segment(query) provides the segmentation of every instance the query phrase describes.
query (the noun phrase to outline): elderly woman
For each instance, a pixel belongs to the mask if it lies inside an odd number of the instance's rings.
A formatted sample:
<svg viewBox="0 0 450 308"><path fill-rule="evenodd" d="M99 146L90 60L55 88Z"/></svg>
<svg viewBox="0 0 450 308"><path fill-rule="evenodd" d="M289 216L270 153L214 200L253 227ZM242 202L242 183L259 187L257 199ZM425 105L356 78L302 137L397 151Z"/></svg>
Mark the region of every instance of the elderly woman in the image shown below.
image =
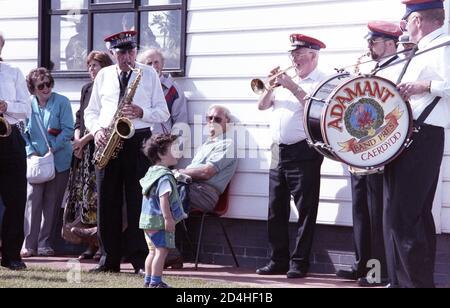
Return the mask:
<svg viewBox="0 0 450 308"><path fill-rule="evenodd" d="M66 202L65 207L63 233L64 238L75 243L83 242L89 245L88 249L79 256L79 259L91 259L95 256L99 258L100 254L95 255L98 248L98 243L95 228L97 224L96 214L97 208L97 196L95 168L92 162L95 145L93 135L87 131L84 122L84 111L88 105L90 98L93 84L98 72L104 67L114 64L108 54L100 51L92 51L87 58L87 67L92 81L84 85L81 92L80 107L76 115L75 131L75 135L73 143L74 157L69 179L67 204Z"/></svg>
<svg viewBox="0 0 450 308"><path fill-rule="evenodd" d="M34 255L49 256L54 255L51 236L55 226L57 214L62 202L69 175L72 153L71 139L73 138L73 129L74 125L71 105L68 98L53 92L54 80L49 71L43 67L32 70L26 78L28 89L31 94L32 115L28 121L25 135L27 156L44 156L49 150L53 153L56 172L53 180L39 184L29 184L25 217L25 239L21 255L26 258ZM45 137L38 123L44 128Z"/></svg>

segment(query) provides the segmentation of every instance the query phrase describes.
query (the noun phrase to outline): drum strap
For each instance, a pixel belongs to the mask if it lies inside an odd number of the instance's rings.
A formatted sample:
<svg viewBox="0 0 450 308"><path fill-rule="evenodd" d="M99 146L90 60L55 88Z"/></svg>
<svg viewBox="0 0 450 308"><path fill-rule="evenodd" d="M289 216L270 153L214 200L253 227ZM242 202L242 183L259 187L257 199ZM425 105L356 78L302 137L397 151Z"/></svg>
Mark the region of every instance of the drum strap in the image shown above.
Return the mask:
<svg viewBox="0 0 450 308"><path fill-rule="evenodd" d="M416 47L413 48L411 53L402 70L397 80L396 84L398 85L401 81L403 78L410 63L418 49L417 45Z"/></svg>
<svg viewBox="0 0 450 308"><path fill-rule="evenodd" d="M434 98L434 99L424 110L416 121L415 120L413 125L414 129L414 132L419 132L421 127L429 115L437 104L441 98L441 97L438 96Z"/></svg>

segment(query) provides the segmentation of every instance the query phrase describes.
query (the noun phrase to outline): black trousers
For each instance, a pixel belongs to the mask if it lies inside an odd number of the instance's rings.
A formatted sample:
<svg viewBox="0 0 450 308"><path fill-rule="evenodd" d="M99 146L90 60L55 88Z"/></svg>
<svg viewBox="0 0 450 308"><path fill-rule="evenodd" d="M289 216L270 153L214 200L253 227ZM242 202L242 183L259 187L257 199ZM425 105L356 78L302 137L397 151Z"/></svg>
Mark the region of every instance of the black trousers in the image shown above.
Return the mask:
<svg viewBox="0 0 450 308"><path fill-rule="evenodd" d="M98 214L99 240L104 253L99 263L101 265L111 269L119 269L122 255L126 255L135 269L140 269L144 268L145 259L148 253L148 249L145 240L143 231L139 229L139 221L142 203L142 191L139 181L145 174L149 167L148 159L144 156L141 150L143 142L151 136L150 129L143 131L137 131L135 135L130 139L124 141L123 148L116 159L111 160L105 168L97 173L100 177L98 180L99 198ZM126 203L128 227L122 236L122 225L123 221L122 210L124 199Z"/></svg>
<svg viewBox="0 0 450 308"><path fill-rule="evenodd" d="M424 125L419 133L413 135L413 143L395 160L385 168L384 189L385 198L384 219L384 232L389 278L392 285L402 287L434 287L434 271L436 243L436 232L432 212L432 207L438 180L444 147L444 128L435 126Z"/></svg>
<svg viewBox="0 0 450 308"><path fill-rule="evenodd" d="M353 227L356 260L353 266L353 270L357 272L359 276L365 276L370 269L367 266L368 261L372 259L379 260L381 267L381 279L387 279L387 269L383 233L383 174L357 175L351 173L352 197L352 205Z"/></svg>
<svg viewBox="0 0 450 308"><path fill-rule="evenodd" d="M274 146L272 153L272 167L270 171L269 186L269 200L268 231L269 243L272 251L271 262L281 266L287 266L290 260L290 267L307 272L309 268L309 259L312 246L318 208L320 187L320 169L323 161L323 157L307 145L306 140L292 145L286 145ZM295 204L299 214L299 218L296 224L297 232L295 247L291 255L289 247L289 223L291 194L294 198Z"/></svg>
<svg viewBox="0 0 450 308"><path fill-rule="evenodd" d="M3 219L1 237L2 235L2 264L6 265L12 261L21 261L20 252L24 239L24 216L27 193L26 164L25 142L21 134L17 128L13 126L11 136L0 138L0 192L5 208Z"/></svg>

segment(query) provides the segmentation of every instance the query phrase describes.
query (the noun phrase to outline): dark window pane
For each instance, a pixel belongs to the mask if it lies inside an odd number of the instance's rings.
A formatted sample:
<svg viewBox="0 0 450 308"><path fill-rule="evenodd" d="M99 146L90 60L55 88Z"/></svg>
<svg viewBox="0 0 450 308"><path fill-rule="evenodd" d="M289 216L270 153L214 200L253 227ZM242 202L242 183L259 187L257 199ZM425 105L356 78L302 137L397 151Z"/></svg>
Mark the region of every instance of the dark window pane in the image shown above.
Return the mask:
<svg viewBox="0 0 450 308"><path fill-rule="evenodd" d="M127 3L132 3L132 0L94 0L93 3L96 4L110 4Z"/></svg>
<svg viewBox="0 0 450 308"><path fill-rule="evenodd" d="M60 10L58 9L65 10L74 10L87 9L88 7L88 1L90 0L51 0L51 8L54 10Z"/></svg>
<svg viewBox="0 0 450 308"><path fill-rule="evenodd" d="M51 29L51 61L54 70L86 70L87 44L87 15L65 15L61 16L52 16L51 21L52 26Z"/></svg>
<svg viewBox="0 0 450 308"><path fill-rule="evenodd" d="M181 0L142 0L141 3L141 5L147 6L152 5L159 5L176 4L181 4Z"/></svg>
<svg viewBox="0 0 450 308"><path fill-rule="evenodd" d="M178 9L171 11L162 11L144 12L141 16L141 29L140 36L141 34L140 44L141 49L152 48L161 48L166 59L165 64L165 69L179 69L181 64L180 60L181 18L181 13Z"/></svg>
<svg viewBox="0 0 450 308"><path fill-rule="evenodd" d="M106 51L106 47L104 42L104 38L113 34L126 30L132 30L136 29L135 24L134 17L134 13L110 13L106 14L94 14L94 29L93 34L94 42L93 46L94 50Z"/></svg>

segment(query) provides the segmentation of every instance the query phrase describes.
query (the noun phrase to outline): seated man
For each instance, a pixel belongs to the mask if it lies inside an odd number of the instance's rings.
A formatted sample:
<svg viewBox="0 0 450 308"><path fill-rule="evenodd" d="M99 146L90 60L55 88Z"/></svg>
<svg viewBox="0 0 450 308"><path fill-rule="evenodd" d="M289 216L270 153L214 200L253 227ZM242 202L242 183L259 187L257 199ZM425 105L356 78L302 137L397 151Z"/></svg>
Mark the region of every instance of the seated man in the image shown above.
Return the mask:
<svg viewBox="0 0 450 308"><path fill-rule="evenodd" d="M209 212L213 211L220 196L225 190L236 170L237 166L237 158L235 154L235 148L233 139L227 133L228 124L230 123L230 113L228 109L222 106L215 105L210 107L206 118L209 131L209 135L208 139L198 150L191 163L185 169L175 170L175 173L179 172L182 175L186 175L192 178L192 182L189 186L189 201L190 209L194 208Z"/></svg>
<svg viewBox="0 0 450 308"><path fill-rule="evenodd" d="M219 197L225 190L236 170L238 161L235 152L235 145L230 132L227 131L231 118L229 110L222 106L214 105L209 108L206 118L209 131L209 135L208 139L198 150L191 163L184 169L174 170L176 177L184 177L184 183L187 177L192 179L191 183L187 185L188 196L181 191L180 195L182 199L188 198L189 202L189 209L185 208L186 212L190 209L199 209L206 212L212 212L217 204ZM171 251L166 261L165 267L182 268L182 260L179 251ZM184 199L183 205L187 204Z"/></svg>

